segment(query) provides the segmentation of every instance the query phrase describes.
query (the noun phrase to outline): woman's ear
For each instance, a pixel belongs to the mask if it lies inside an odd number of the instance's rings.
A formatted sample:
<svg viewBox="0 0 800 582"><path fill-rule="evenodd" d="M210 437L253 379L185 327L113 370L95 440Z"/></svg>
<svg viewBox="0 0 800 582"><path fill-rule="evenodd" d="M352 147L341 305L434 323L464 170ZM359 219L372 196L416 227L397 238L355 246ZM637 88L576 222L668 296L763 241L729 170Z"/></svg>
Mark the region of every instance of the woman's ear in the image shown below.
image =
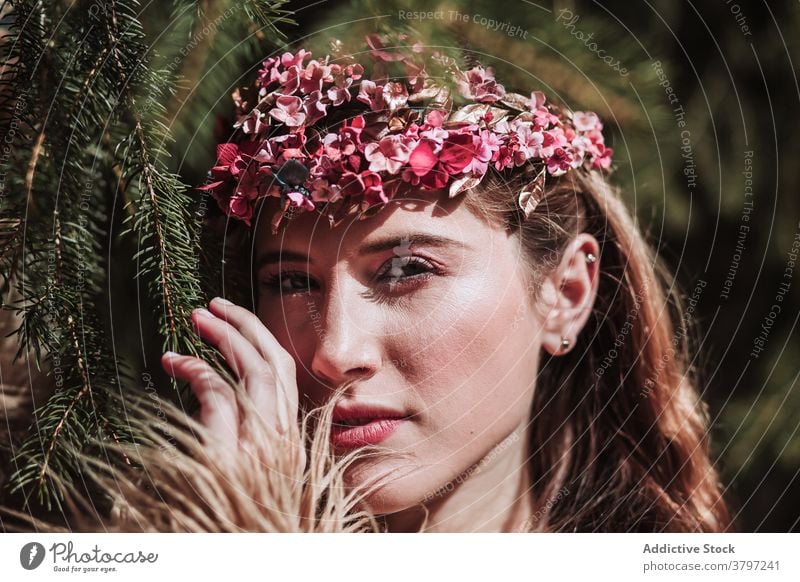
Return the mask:
<svg viewBox="0 0 800 582"><path fill-rule="evenodd" d="M599 282L599 270L600 258L598 242L591 234L581 233L567 245L560 263L543 281L539 306L543 323L542 347L555 356L568 352L575 345L577 337L592 311Z"/></svg>

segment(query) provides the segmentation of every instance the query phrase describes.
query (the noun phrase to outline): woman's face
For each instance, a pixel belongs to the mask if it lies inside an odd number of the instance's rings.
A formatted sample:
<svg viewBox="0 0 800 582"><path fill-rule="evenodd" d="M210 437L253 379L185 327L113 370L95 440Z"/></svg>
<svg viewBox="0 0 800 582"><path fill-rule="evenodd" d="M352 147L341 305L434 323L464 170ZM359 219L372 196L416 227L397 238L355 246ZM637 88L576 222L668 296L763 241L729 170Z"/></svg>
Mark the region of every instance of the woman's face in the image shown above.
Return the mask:
<svg viewBox="0 0 800 582"><path fill-rule="evenodd" d="M275 206L265 206L256 236L256 261L258 288L258 315L296 362L301 402L314 406L324 404L338 387L349 380L355 381L344 395L344 406L363 404L388 409L406 416L381 443L399 454L362 462L347 477L362 482L378 477L384 485L368 500L375 513L392 513L415 505L463 473L528 420L538 363L540 322L530 302L518 238L474 215L462 202L462 196L450 200L445 193L438 199L396 200L372 217L332 228L314 213L303 213L293 220L283 234L271 235L268 224Z"/></svg>

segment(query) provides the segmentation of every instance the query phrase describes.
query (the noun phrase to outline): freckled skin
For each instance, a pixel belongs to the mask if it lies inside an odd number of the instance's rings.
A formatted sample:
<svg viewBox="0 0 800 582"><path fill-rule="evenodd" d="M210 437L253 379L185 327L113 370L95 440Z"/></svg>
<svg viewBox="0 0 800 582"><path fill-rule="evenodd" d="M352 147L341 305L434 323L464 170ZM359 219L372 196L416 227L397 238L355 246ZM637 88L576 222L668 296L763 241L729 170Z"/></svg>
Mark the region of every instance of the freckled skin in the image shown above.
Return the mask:
<svg viewBox="0 0 800 582"><path fill-rule="evenodd" d="M309 256L313 262L295 261L268 264L258 272L258 316L297 362L299 394L307 404L321 404L331 396L331 387L353 378L358 379L348 396L354 401L382 405L415 415L381 444L407 454L360 466L348 478L360 482L380 475L386 484L368 500L376 513L395 513L415 505L478 462L515 430L527 427L538 364L541 318L530 303L517 238L477 217L457 198L428 195L411 206L394 202L374 216L330 229L326 220L307 212L292 220L284 234L270 235L269 222L275 207L267 204L256 232L256 257L268 251L295 251ZM356 255L360 246L386 236L423 232L458 240L469 248L408 245L365 256ZM400 277L424 273L428 266L407 265L408 255L421 257L441 270L387 295L373 278L395 264ZM300 293L286 294L263 283L281 271L301 273L291 283ZM518 447L526 440L520 435Z"/></svg>

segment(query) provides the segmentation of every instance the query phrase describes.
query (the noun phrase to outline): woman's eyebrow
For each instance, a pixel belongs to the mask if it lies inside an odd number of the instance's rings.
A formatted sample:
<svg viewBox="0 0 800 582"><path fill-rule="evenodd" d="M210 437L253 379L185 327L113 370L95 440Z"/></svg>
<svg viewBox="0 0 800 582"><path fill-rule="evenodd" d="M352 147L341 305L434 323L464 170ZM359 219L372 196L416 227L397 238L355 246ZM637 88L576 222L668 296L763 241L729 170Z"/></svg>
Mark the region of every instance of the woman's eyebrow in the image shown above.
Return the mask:
<svg viewBox="0 0 800 582"><path fill-rule="evenodd" d="M255 261L254 270L258 270L266 264L292 261L301 262L306 262L313 265L313 259L302 253L290 250L282 250L268 251L259 256Z"/></svg>
<svg viewBox="0 0 800 582"><path fill-rule="evenodd" d="M395 235L382 238L369 243L361 247L358 252L358 256L363 256L397 248L407 248L412 245L428 246L435 247L456 247L464 249L472 248L465 242L438 235L427 233L411 233L406 235Z"/></svg>
<svg viewBox="0 0 800 582"><path fill-rule="evenodd" d="M465 242L443 236L427 233L413 233L405 235L393 235L378 239L363 246L358 251L358 256L363 256L397 248L406 249L413 245L437 247L456 247L464 249L471 249L470 245ZM302 253L290 250L276 250L266 252L256 259L255 266L255 271L267 264L273 263L294 261L299 262L314 263L312 258Z"/></svg>

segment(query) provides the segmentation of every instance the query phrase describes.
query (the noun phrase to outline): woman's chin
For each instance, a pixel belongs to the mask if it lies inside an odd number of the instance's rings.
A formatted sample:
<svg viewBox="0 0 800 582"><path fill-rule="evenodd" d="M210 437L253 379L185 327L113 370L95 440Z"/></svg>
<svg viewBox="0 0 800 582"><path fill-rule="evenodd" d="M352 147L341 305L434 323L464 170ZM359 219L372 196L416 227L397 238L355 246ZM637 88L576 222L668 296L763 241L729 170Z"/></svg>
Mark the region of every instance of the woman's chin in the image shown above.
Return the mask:
<svg viewBox="0 0 800 582"><path fill-rule="evenodd" d="M357 489L361 491L359 506L364 509L368 508L374 515L383 515L398 512L420 504L427 494L418 471L411 467L386 466L386 463L373 464L369 466L363 463L356 463L345 472L345 483L349 490L353 491Z"/></svg>

